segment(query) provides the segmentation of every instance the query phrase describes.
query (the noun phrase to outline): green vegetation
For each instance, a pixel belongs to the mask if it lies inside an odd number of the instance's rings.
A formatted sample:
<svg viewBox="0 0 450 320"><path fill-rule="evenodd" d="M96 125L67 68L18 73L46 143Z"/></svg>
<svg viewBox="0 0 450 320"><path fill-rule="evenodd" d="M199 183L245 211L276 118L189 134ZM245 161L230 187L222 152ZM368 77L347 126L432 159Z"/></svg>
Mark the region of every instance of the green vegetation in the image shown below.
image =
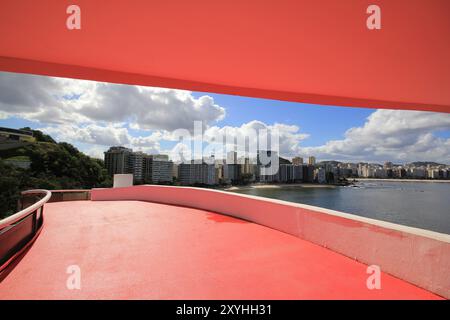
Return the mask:
<svg viewBox="0 0 450 320"><path fill-rule="evenodd" d="M3 160L16 161L30 161L30 158L27 156L15 156L11 157Z"/></svg>
<svg viewBox="0 0 450 320"><path fill-rule="evenodd" d="M4 150L0 150L0 218L5 217L17 211L17 203L21 191L32 189L89 189L97 187L110 187L112 184L111 178L107 173L102 160L92 158L82 153L70 144L63 142L58 143L48 135L36 130L32 130L36 141L27 145L12 149ZM12 158L18 160L30 160L31 164L29 169L24 169L16 167L3 161ZM29 127L24 129L31 130Z"/></svg>

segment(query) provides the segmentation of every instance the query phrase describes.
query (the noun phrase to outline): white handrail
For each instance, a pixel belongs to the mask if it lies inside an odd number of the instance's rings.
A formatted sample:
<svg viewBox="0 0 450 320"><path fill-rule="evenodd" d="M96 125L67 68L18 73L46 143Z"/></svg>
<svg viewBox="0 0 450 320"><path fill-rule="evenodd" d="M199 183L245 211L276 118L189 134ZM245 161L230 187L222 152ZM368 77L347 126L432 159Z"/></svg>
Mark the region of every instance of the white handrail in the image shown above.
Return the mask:
<svg viewBox="0 0 450 320"><path fill-rule="evenodd" d="M51 192L47 190L41 189L38 189L34 190L30 190L22 192L22 194L31 194L42 193L46 195L41 199L32 205L12 215L1 220L0 221L0 229L1 229L14 223L18 221L27 216L36 210L41 207L49 200L51 196Z"/></svg>

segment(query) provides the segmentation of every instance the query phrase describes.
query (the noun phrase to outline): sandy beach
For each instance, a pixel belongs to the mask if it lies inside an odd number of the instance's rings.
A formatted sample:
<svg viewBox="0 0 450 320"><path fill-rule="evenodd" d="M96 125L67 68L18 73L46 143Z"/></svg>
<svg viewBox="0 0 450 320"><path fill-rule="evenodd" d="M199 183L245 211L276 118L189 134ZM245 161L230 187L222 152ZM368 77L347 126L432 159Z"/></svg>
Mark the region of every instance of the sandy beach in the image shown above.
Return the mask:
<svg viewBox="0 0 450 320"><path fill-rule="evenodd" d="M305 188L334 188L337 186L324 184L304 183L298 183L296 184L256 184L244 186L234 186L227 188L223 189L226 191L242 190L255 189L270 189L291 188L300 188L298 187Z"/></svg>

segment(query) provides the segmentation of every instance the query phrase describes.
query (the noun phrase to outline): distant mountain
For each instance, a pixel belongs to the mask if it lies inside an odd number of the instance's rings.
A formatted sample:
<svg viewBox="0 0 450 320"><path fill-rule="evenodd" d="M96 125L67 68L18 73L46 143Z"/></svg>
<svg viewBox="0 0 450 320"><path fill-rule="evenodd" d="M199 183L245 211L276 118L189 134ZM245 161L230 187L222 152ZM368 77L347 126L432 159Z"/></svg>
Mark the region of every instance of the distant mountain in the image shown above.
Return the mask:
<svg viewBox="0 0 450 320"><path fill-rule="evenodd" d="M331 160L329 161L322 161L317 164L320 165L329 165L336 166L340 163L342 162L338 161Z"/></svg>
<svg viewBox="0 0 450 320"><path fill-rule="evenodd" d="M427 161L425 162L414 162L410 163L411 165L418 166L429 166L427 165L434 166L444 165L446 164L442 164L434 162Z"/></svg>
<svg viewBox="0 0 450 320"><path fill-rule="evenodd" d="M111 178L107 173L102 160L92 158L86 155L70 144L63 142L58 143L51 137L39 131L28 128L23 128L32 131L36 141L13 149L0 150L0 218L16 211L17 200L21 191L29 189L90 189L96 187L108 187L112 185ZM18 165L24 161L29 162L25 168Z"/></svg>

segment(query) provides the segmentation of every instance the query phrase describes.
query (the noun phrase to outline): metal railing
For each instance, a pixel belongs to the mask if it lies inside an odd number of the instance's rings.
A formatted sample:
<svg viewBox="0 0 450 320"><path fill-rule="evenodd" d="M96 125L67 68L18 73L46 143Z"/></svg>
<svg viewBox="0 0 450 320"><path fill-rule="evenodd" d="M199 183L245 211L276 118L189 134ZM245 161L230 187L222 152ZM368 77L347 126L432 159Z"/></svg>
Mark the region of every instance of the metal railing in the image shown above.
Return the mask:
<svg viewBox="0 0 450 320"><path fill-rule="evenodd" d="M21 210L18 212L4 219L0 220L0 272L4 270L14 258L22 252L31 242L41 230L43 223L43 213L44 205L51 197L51 191L39 189L37 190L31 190L22 192L19 204Z"/></svg>

